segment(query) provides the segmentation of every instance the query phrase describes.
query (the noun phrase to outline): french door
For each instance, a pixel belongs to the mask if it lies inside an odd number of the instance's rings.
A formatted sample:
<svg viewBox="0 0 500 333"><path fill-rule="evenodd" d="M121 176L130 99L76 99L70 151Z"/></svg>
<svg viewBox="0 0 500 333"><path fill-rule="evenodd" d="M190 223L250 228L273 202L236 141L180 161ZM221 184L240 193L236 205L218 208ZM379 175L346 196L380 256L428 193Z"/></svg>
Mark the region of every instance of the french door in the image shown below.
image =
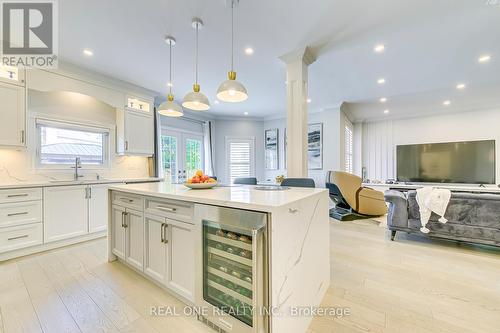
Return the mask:
<svg viewBox="0 0 500 333"><path fill-rule="evenodd" d="M200 134L171 130L164 130L162 133L162 157L164 174L165 180L175 183L183 182L194 175L196 171L204 169L204 151L203 136Z"/></svg>

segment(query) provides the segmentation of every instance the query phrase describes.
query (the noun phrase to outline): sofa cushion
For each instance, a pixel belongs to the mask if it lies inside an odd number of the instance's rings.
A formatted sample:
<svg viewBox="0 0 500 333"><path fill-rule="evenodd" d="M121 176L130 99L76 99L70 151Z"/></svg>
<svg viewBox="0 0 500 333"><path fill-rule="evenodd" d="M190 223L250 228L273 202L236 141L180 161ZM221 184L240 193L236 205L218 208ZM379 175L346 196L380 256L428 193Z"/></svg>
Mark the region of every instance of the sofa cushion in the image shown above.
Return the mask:
<svg viewBox="0 0 500 333"><path fill-rule="evenodd" d="M454 238L460 239L465 241L484 240L492 241L496 243L500 243L500 230L493 228L487 228L479 226L474 226L449 222L444 224L439 222L432 221L427 224L427 226L430 230L429 236L436 236L453 239ZM420 220L410 219L408 222L410 229L417 231L420 229L421 225Z"/></svg>
<svg viewBox="0 0 500 333"><path fill-rule="evenodd" d="M452 223L490 228L496 229L500 230L500 195L479 193L453 192L445 214L445 218ZM408 195L408 207L410 219L420 220L419 206L416 200L416 191L411 191ZM437 222L439 216L433 213L430 218L429 222Z"/></svg>

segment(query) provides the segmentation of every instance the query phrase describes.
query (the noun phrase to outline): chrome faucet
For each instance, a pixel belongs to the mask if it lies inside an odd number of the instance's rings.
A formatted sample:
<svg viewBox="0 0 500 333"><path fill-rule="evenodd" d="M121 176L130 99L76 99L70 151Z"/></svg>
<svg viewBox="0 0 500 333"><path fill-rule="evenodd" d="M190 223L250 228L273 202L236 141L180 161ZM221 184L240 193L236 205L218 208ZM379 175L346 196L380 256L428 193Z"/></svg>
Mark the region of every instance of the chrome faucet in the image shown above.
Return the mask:
<svg viewBox="0 0 500 333"><path fill-rule="evenodd" d="M75 169L74 175L74 179L75 181L82 177L83 177L83 175L79 175L77 170L82 168L81 164L81 160L80 157L76 157L75 160L75 166L71 167Z"/></svg>

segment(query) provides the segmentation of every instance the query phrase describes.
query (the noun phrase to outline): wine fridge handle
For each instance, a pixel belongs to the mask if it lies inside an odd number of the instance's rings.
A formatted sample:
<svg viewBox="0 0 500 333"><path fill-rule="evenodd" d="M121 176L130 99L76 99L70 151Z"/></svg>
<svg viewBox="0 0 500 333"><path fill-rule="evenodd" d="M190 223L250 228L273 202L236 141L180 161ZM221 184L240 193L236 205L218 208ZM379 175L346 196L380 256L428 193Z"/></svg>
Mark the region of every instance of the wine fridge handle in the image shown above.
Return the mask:
<svg viewBox="0 0 500 333"><path fill-rule="evenodd" d="M267 325L259 320L261 316L255 314L261 313L264 309L262 308L266 305L264 299L262 299L267 288L264 284L266 280L265 273L268 268L265 266L264 240L264 232L267 228L263 227L256 230L252 230L252 264L253 268L252 285L252 292L253 296L252 303L254 315L253 317L254 323L254 332L260 332L262 325L267 326Z"/></svg>

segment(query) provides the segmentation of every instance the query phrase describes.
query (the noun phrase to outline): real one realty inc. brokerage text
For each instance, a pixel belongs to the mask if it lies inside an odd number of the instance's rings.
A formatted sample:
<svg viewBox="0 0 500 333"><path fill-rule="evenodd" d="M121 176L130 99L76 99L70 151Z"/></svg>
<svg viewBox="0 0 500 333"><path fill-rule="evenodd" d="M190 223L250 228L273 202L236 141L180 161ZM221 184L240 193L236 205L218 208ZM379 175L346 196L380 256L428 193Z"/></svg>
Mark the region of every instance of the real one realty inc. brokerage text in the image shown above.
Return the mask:
<svg viewBox="0 0 500 333"><path fill-rule="evenodd" d="M258 315L269 315L275 317L280 316L303 317L333 317L340 318L352 315L350 307L309 307L291 306L285 309L278 307L263 307L258 309ZM150 306L150 316L195 316L222 315L227 314L236 316L240 315L244 315L249 313L254 314L254 309L251 307L243 307L236 309L220 309L215 307L191 306L178 307L172 306Z"/></svg>

